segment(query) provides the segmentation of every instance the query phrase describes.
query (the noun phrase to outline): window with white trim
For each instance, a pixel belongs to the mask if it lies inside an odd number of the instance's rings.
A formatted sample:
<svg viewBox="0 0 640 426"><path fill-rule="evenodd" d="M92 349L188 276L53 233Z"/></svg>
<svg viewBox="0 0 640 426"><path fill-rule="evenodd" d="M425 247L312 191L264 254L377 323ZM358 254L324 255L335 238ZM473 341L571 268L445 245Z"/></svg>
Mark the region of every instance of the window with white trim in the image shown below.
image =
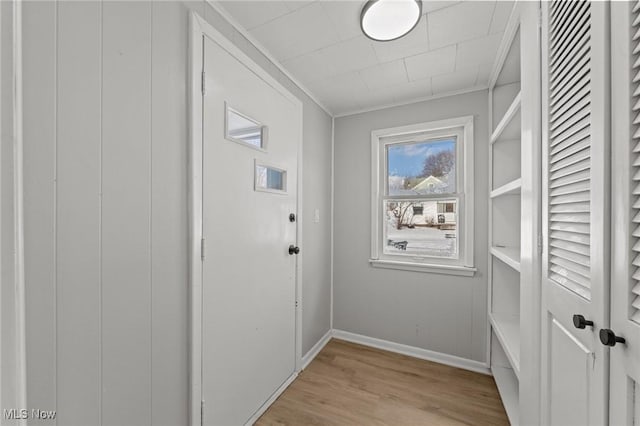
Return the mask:
<svg viewBox="0 0 640 426"><path fill-rule="evenodd" d="M387 129L372 131L372 243L370 264L377 267L466 275L472 275L475 271L473 263L473 116L458 118Z"/></svg>

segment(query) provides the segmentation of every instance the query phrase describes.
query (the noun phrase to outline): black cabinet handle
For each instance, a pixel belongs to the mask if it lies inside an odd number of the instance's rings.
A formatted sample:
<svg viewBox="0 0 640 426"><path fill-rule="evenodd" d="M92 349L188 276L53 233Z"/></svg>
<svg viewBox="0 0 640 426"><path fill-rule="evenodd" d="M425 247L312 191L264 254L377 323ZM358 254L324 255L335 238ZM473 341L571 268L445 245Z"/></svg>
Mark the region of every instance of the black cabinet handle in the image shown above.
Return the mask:
<svg viewBox="0 0 640 426"><path fill-rule="evenodd" d="M593 327L594 324L593 321L587 320L586 320L584 316L579 314L575 314L574 316L573 314L573 323L576 329L585 329L587 325Z"/></svg>
<svg viewBox="0 0 640 426"><path fill-rule="evenodd" d="M300 250L299 247L292 245L290 245L288 249L288 251L290 255L299 254Z"/></svg>
<svg viewBox="0 0 640 426"><path fill-rule="evenodd" d="M623 338L615 335L613 331L609 329L601 329L599 333L600 340L603 345L613 347L618 343L625 344L626 340Z"/></svg>

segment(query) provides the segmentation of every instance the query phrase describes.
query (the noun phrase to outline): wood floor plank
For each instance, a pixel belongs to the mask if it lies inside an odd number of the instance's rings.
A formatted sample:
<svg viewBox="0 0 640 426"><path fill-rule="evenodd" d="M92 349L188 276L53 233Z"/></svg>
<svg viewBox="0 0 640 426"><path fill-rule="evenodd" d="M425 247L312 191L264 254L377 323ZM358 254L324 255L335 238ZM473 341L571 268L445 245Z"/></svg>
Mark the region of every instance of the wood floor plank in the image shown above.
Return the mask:
<svg viewBox="0 0 640 426"><path fill-rule="evenodd" d="M483 425L501 426L509 424L493 378L489 376L335 339L332 339L311 363L263 415L256 424L261 426L278 425L424 425L434 426Z"/></svg>

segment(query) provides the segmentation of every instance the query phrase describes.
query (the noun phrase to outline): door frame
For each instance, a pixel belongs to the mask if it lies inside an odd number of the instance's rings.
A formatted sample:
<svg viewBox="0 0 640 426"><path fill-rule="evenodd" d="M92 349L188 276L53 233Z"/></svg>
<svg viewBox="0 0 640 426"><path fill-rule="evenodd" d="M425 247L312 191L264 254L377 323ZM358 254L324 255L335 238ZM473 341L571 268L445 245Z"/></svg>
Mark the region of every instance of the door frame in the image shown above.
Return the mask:
<svg viewBox="0 0 640 426"><path fill-rule="evenodd" d="M190 313L189 334L189 425L196 426L202 424L203 403L202 372L202 323L203 303L202 294L203 272L202 244L203 208L203 93L204 37L208 38L219 45L268 84L274 88L303 111L302 102L226 37L195 12L190 12L189 76L189 141L188 170L189 265L189 309ZM270 397L249 422L255 421L291 383L302 369L302 268L303 252L296 257L295 288L296 309L295 320L295 370L291 377ZM297 168L297 219L296 223L297 245L303 246L303 230L301 218L303 217L302 179L303 175L302 150L303 123L300 123L300 134L298 139Z"/></svg>

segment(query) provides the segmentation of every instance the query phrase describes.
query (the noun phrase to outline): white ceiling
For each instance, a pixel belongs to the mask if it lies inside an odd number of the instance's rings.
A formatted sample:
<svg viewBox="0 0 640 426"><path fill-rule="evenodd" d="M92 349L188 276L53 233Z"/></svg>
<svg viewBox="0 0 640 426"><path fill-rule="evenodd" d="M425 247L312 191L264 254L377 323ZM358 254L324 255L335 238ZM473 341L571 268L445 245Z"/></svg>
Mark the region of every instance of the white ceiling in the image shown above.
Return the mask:
<svg viewBox="0 0 640 426"><path fill-rule="evenodd" d="M365 37L360 30L359 15L365 0L250 1L237 0L218 2L238 23L303 85L336 116L393 104L406 103L432 96L487 87L490 72L513 4L509 1L435 1L423 0L423 15L419 23L409 35L391 42L376 42Z"/></svg>

